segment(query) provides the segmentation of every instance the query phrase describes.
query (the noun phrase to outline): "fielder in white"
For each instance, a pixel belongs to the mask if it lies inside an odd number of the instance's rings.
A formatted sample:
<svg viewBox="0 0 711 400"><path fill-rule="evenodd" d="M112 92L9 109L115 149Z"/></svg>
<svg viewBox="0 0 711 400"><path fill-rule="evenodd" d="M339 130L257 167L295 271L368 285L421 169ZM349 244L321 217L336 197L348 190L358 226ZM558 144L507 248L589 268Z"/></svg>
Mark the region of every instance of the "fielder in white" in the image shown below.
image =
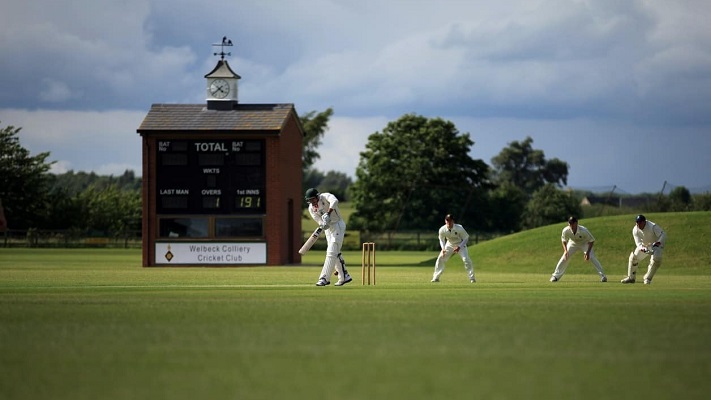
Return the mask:
<svg viewBox="0 0 711 400"><path fill-rule="evenodd" d="M473 264L471 259L468 254L467 245L469 236L463 226L455 223L452 215L448 214L445 218L445 224L439 229L438 234L441 250L435 264L433 277L431 282L439 282L441 276L444 271L446 263L453 254L459 254L463 262L471 283L476 283L474 272Z"/></svg>
<svg viewBox="0 0 711 400"><path fill-rule="evenodd" d="M564 274L570 262L572 256L578 251L583 251L585 261L590 261L598 272L601 282L607 282L607 278L600 263L596 257L593 249L595 238L588 229L581 225L578 225L578 221L576 217L570 217L568 220L568 226L564 227L561 234L561 239L563 250L563 254L558 262L550 279L551 282L558 282Z"/></svg>
<svg viewBox="0 0 711 400"><path fill-rule="evenodd" d="M658 225L651 221L647 221L645 216L640 214L636 218L636 224L632 231L633 236L636 246L635 250L631 252L628 265L628 275L620 281L625 284L632 284L636 282L636 272L640 261L644 260L647 256L651 256L647 272L644 276L644 284L651 284L653 278L662 263L662 255L666 240L666 235L663 229Z"/></svg>
<svg viewBox="0 0 711 400"><path fill-rule="evenodd" d="M352 278L346 269L345 262L342 256L341 250L346 230L346 225L338 206L338 201L337 197L330 193L319 193L315 188L309 188L305 193L305 199L309 205L308 210L311 216L318 225L324 228L327 244L326 256L322 270L318 280L315 286L326 286L330 284L330 278L335 269L337 275L339 279L335 286L341 286L352 281Z"/></svg>

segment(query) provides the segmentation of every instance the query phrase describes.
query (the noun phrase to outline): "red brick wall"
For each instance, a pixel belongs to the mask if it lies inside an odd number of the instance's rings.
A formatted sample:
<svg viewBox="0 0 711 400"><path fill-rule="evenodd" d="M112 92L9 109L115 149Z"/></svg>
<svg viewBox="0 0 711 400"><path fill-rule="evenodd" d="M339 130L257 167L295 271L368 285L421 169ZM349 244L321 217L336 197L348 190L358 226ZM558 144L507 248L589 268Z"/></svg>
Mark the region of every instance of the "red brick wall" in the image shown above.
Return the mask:
<svg viewBox="0 0 711 400"><path fill-rule="evenodd" d="M280 153L279 155L278 137L270 137L266 139L266 166L267 176L266 180L267 205L265 223L265 233L267 240L267 265L279 265L281 260L282 235L281 232L283 228L279 222L282 218L282 212L278 206L281 202L283 196L282 191L282 175L279 166Z"/></svg>
<svg viewBox="0 0 711 400"><path fill-rule="evenodd" d="M155 183L151 171L155 171L155 160L151 158L151 154L150 150L155 144L155 138L142 137L142 214L142 266L146 267L151 265L154 258L153 240L155 228L153 222L155 215L154 206L152 210L149 206L154 201L153 196L155 192Z"/></svg>
<svg viewBox="0 0 711 400"><path fill-rule="evenodd" d="M301 263L301 256L298 251L302 244L302 236L301 215L304 204L302 189L302 168L303 134L301 130L297 115L293 112L294 117L289 119L284 129L285 135L282 136L281 147L284 161L281 165L284 175L288 177L284 183L285 193L285 197L282 204L286 212L289 205L289 200L291 200L292 231L288 233L286 228L289 226L285 217L285 241L291 239L290 246L286 245L284 249L286 257L285 262ZM287 253L291 248L291 254Z"/></svg>
<svg viewBox="0 0 711 400"><path fill-rule="evenodd" d="M301 258L297 251L301 246L301 206L303 205L301 189L302 181L302 160L303 136L295 112L288 120L278 137L271 137L267 139L267 211L265 231L268 243L267 254L267 264L272 265L279 265L291 263L301 263ZM291 213L287 210L291 199ZM290 214L292 219L290 225L289 221ZM290 232L289 226L293 227Z"/></svg>

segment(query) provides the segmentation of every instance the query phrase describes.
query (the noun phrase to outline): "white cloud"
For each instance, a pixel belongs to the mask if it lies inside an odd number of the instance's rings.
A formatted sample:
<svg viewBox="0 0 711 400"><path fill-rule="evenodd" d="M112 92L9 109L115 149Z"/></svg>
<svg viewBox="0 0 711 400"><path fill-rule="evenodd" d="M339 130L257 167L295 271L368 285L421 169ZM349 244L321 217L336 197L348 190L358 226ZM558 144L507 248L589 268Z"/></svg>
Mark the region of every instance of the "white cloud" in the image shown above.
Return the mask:
<svg viewBox="0 0 711 400"><path fill-rule="evenodd" d="M61 102L77 96L73 95L69 87L66 83L62 82L55 81L50 79L43 79L43 85L44 89L39 94L39 99L44 102Z"/></svg>
<svg viewBox="0 0 711 400"><path fill-rule="evenodd" d="M345 173L351 177L355 177L355 169L359 160L359 153L364 150L369 135L381 131L389 121L384 117L353 118L333 116L330 121L328 130L325 134L319 150L320 158L315 162L314 167L322 172L337 171Z"/></svg>
<svg viewBox="0 0 711 400"><path fill-rule="evenodd" d="M70 170L74 170L71 165L71 162L66 160L62 160L64 161L56 161L51 165L50 170L49 172L53 174L63 174L69 172Z"/></svg>
<svg viewBox="0 0 711 400"><path fill-rule="evenodd" d="M20 144L34 154L49 151L51 156L46 160L58 162L54 169L57 173L69 169L80 171L114 171L120 169L119 175L125 169L133 169L139 176L142 172L141 154L142 150L140 136L135 132L148 111L118 111L96 112L41 110L30 111L26 110L0 110L0 120L3 126L11 125L22 129L19 134Z"/></svg>
<svg viewBox="0 0 711 400"><path fill-rule="evenodd" d="M521 140L530 133L548 156L569 155L567 138L575 143L583 140L596 158L583 151L575 153L571 181L596 180L601 176L586 165L603 160L604 177L618 174L634 182L627 153L631 141L641 137L663 138L659 132L705 137L711 124L711 31L706 20L711 11L711 2L700 0L502 0L383 1L303 0L292 2L214 0L209 6L189 0L82 0L67 2L26 1L5 3L0 14L0 46L4 51L0 71L0 122L23 127L21 139L34 152L50 150L57 169L109 171L140 168L140 137L134 132L152 103L197 103L205 101L204 75L216 64L213 44L226 35L235 43L228 60L239 75L241 103L294 103L299 111L335 109L330 132L325 136L319 169L353 173L367 136L406 113L451 119L461 131L470 131L485 162L503 147L502 139ZM650 147L681 180L700 180L690 171L698 159L709 160L691 140L679 140L685 148Z"/></svg>

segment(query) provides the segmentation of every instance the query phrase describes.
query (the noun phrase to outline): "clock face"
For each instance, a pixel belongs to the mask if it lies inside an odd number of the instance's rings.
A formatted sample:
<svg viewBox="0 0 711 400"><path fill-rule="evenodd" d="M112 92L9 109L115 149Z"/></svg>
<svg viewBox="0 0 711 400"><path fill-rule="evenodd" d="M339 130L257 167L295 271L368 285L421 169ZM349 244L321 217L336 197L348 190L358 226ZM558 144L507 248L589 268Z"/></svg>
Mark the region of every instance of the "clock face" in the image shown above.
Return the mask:
<svg viewBox="0 0 711 400"><path fill-rule="evenodd" d="M227 97L230 91L230 87L227 81L221 79L217 79L212 82L209 87L209 91L212 96L216 98L220 98L221 99Z"/></svg>

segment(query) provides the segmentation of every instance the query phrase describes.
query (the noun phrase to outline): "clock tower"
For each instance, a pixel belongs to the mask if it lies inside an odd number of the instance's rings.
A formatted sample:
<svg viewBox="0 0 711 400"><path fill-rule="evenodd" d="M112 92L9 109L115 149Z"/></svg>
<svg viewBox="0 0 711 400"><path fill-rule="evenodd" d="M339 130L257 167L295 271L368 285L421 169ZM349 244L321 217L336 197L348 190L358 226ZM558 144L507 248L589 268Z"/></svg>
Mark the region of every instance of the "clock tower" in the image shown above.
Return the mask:
<svg viewBox="0 0 711 400"><path fill-rule="evenodd" d="M232 110L234 106L238 103L238 81L241 77L232 70L224 56L232 53L225 53L224 48L227 46L232 46L232 41L224 37L222 43L214 44L212 46L220 46L222 51L213 54L222 56L221 57L214 69L209 73L205 75L207 82L207 108L210 110Z"/></svg>

